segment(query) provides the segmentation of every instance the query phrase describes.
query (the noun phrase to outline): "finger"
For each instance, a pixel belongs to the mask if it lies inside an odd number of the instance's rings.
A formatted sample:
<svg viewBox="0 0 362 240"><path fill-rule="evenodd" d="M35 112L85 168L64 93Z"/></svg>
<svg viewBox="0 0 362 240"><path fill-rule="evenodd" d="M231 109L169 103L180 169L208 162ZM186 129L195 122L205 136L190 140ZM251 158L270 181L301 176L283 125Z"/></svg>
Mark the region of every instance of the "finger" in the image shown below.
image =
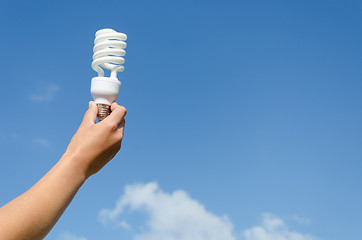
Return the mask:
<svg viewBox="0 0 362 240"><path fill-rule="evenodd" d="M122 131L123 133L125 126L125 120L123 117L123 119L118 126L118 129Z"/></svg>
<svg viewBox="0 0 362 240"><path fill-rule="evenodd" d="M105 119L102 121L110 121L118 125L120 125L125 116L127 112L126 108L122 106L121 106L114 102L111 106L111 111L112 111L110 115Z"/></svg>
<svg viewBox="0 0 362 240"><path fill-rule="evenodd" d="M84 123L91 124L96 122L96 118L98 113L98 108L95 102L91 101L89 103L89 107L84 116L83 121Z"/></svg>
<svg viewBox="0 0 362 240"><path fill-rule="evenodd" d="M116 108L120 106L117 102L113 102L111 105L111 111L112 111Z"/></svg>
<svg viewBox="0 0 362 240"><path fill-rule="evenodd" d="M125 119L123 119L119 125L117 130L120 142L121 143L123 139L125 126Z"/></svg>

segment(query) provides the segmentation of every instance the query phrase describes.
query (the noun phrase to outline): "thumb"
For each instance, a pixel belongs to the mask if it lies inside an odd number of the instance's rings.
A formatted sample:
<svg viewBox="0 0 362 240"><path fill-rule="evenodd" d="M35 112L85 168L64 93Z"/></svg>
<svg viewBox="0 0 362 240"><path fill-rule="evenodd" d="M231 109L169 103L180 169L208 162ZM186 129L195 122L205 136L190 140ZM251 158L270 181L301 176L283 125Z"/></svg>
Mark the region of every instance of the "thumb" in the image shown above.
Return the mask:
<svg viewBox="0 0 362 240"><path fill-rule="evenodd" d="M98 112L98 108L95 102L91 101L89 103L89 107L85 114L83 119L83 123L90 124L94 124L96 121L97 116Z"/></svg>

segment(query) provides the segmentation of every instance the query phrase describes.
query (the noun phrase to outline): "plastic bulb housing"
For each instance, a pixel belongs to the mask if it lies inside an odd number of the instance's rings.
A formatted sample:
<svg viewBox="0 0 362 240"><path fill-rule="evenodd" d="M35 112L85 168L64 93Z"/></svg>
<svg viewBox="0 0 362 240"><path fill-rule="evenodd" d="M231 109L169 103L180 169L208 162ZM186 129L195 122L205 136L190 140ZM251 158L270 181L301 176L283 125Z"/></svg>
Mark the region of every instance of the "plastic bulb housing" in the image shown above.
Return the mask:
<svg viewBox="0 0 362 240"><path fill-rule="evenodd" d="M110 105L118 98L121 85L121 83L117 78L99 77L95 77L92 79L91 86L91 94L93 98L97 104L101 104Z"/></svg>
<svg viewBox="0 0 362 240"><path fill-rule="evenodd" d="M118 98L121 85L121 82L117 78L117 72L123 71L124 69L123 65L125 52L126 43L124 41L128 38L125 34L117 32L111 29L103 29L96 32L96 37L94 43L92 68L98 73L97 77L92 78L91 85L91 94L99 109L98 114L98 120L101 121L109 115L110 111L110 105ZM105 77L103 68L111 71L110 77Z"/></svg>

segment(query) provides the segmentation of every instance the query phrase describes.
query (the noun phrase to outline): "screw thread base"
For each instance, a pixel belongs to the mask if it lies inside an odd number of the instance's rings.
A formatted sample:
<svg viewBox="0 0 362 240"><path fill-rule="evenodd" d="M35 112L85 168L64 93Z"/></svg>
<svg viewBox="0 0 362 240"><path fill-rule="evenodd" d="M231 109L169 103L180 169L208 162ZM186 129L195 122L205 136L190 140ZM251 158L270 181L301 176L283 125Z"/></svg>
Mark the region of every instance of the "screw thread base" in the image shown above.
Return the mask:
<svg viewBox="0 0 362 240"><path fill-rule="evenodd" d="M98 108L98 114L97 116L99 121L101 121L105 119L110 113L110 107L109 105L101 104L97 104Z"/></svg>

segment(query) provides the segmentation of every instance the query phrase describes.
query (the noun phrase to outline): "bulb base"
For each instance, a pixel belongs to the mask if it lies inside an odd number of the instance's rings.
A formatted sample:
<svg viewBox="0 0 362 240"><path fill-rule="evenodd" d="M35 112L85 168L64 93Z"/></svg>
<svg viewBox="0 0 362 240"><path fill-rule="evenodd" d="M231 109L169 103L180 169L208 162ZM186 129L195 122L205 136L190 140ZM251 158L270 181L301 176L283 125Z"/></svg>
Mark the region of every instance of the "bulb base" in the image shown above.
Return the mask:
<svg viewBox="0 0 362 240"><path fill-rule="evenodd" d="M98 115L97 115L99 122L105 119L110 113L110 106L105 104L97 104L98 108Z"/></svg>

